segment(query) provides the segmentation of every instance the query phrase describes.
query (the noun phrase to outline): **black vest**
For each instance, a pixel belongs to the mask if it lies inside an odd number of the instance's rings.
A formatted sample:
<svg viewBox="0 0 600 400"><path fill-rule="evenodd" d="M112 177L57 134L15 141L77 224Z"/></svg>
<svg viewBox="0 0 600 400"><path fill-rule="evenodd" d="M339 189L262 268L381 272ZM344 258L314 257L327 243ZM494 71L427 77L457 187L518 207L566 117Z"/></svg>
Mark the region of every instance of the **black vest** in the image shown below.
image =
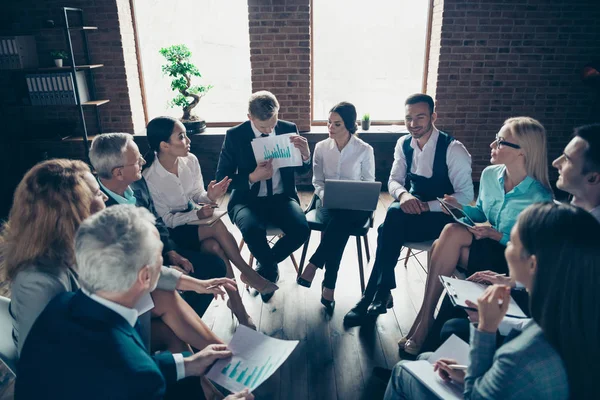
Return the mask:
<svg viewBox="0 0 600 400"><path fill-rule="evenodd" d="M424 202L434 200L438 197L442 197L446 194L454 194L454 189L448 175L447 158L447 151L449 144L455 139L447 134L440 131L437 142L433 165L433 172L431 177L427 178L411 173L411 169L414 149L410 146L411 140L407 138L403 143L403 151L406 159L407 167L407 174L405 186L413 196Z"/></svg>

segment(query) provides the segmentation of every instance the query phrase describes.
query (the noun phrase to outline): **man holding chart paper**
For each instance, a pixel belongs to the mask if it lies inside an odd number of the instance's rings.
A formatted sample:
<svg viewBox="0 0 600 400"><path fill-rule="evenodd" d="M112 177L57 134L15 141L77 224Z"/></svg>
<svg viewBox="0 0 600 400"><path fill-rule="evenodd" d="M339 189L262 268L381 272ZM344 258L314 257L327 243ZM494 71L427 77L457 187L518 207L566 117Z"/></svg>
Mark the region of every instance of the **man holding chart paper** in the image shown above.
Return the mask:
<svg viewBox="0 0 600 400"><path fill-rule="evenodd" d="M384 223L378 229L378 237L376 257L368 284L361 300L345 317L344 322L348 325L360 325L367 320L367 315L375 316L385 313L392 305L391 289L396 287L394 270L404 243L431 240L437 238L444 227L452 218L442 212L437 198L449 195L459 198L462 203L468 204L473 198L473 186L471 174L471 157L463 145L447 134L438 130L434 125L437 115L434 111L434 101L430 96L423 94L414 94L405 101L405 118L406 126L410 134L400 138L395 149L394 160L387 188L396 201L388 209Z"/></svg>
<svg viewBox="0 0 600 400"><path fill-rule="evenodd" d="M228 206L228 210L231 221L240 229L244 240L257 261L257 272L265 278L276 283L279 276L277 264L285 259L305 242L310 232L304 213L300 206L295 184L295 173L307 173L311 167L311 158L307 140L298 134L296 124L278 120L279 103L272 93L260 90L252 95L249 102L248 116L249 120L227 131L217 167L216 177L218 181L227 176L231 178L232 191ZM278 136L289 134L288 143L283 142L279 144L279 150L273 151L262 142L260 148L264 150L262 157L257 158L253 149L255 139L259 142L265 138L278 141ZM275 225L286 234L271 249L266 238L266 225ZM261 294L263 301L268 301L272 297L273 293ZM300 162L293 166L294 162L291 158L300 154ZM289 150L290 159L282 156L287 156Z"/></svg>

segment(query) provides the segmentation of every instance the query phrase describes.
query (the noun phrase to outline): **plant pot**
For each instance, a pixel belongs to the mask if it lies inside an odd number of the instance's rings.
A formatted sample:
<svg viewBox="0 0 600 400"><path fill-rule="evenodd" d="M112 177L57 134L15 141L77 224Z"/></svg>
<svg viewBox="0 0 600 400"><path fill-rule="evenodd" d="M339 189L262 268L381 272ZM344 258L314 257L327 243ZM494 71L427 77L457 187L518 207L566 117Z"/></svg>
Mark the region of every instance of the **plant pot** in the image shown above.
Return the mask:
<svg viewBox="0 0 600 400"><path fill-rule="evenodd" d="M59 68L63 67L63 59L54 59L54 62L57 68L58 66Z"/></svg>
<svg viewBox="0 0 600 400"><path fill-rule="evenodd" d="M184 125L186 128L186 133L189 134L196 134L204 132L206 128L206 124L205 120L199 118L199 119L193 121L183 120L181 121Z"/></svg>
<svg viewBox="0 0 600 400"><path fill-rule="evenodd" d="M361 120L362 130L369 130L370 126L370 120Z"/></svg>

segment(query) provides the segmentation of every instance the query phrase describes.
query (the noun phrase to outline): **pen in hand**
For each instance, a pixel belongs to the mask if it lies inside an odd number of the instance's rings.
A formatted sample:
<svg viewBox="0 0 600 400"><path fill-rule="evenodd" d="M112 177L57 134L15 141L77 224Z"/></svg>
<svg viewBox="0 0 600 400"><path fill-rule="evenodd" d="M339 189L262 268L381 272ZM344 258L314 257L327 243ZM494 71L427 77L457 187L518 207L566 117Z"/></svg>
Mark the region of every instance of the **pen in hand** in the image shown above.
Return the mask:
<svg viewBox="0 0 600 400"><path fill-rule="evenodd" d="M450 369L464 371L468 369L468 366L464 365L456 364L451 364L447 366L450 368Z"/></svg>

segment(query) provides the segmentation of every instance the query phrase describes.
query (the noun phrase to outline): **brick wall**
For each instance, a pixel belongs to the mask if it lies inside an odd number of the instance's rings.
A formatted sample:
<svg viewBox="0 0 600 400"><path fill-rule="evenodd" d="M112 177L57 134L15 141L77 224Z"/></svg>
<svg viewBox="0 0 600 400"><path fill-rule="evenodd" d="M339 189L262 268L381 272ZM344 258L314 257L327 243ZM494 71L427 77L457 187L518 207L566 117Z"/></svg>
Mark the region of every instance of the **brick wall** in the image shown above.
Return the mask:
<svg viewBox="0 0 600 400"><path fill-rule="evenodd" d="M310 0L248 0L251 65L252 91L268 90L274 93L278 99L281 107L279 117L296 123L300 131L310 131L311 113L310 107L311 91L310 12Z"/></svg>
<svg viewBox="0 0 600 400"><path fill-rule="evenodd" d="M41 66L52 66L53 62L48 55L51 50L67 50L67 43L62 29L45 29L45 20L53 20L57 26L63 26L62 6L81 8L84 10L85 24L99 27L98 31L89 31L88 38L91 62L105 64L104 68L93 70L98 99L110 99L109 103L100 107L100 117L103 131L119 131L132 132L136 129L143 129L144 122L136 60L131 18L128 0L75 0L63 1L51 0L43 1L26 0L6 3L3 8L7 34L31 34L35 36ZM1 71L0 76L0 90L3 94L1 102L6 112L18 121L63 121L66 129L74 128L74 132L81 132L78 120L78 111L76 107L53 106L23 106L23 98L27 98L27 92L21 72L9 72ZM86 110L88 131L92 134L97 132L94 113L90 110ZM76 55L81 53L81 33L73 30L74 48ZM82 63L81 57L76 57L77 63ZM22 130L23 135L31 133Z"/></svg>
<svg viewBox="0 0 600 400"><path fill-rule="evenodd" d="M527 115L540 120L547 129L549 145L549 162L560 153L568 141L574 126L600 120L599 93L583 83L580 78L582 67L600 55L600 5L594 0L557 1L523 0L487 1L435 0L433 31L439 35L437 40L432 39L433 45L439 43L439 59L430 61L430 67L437 61L439 68L430 72L428 91L435 94L439 119L437 125L451 132L465 144L473 156L474 178L478 179L481 170L489 164L489 144L505 119L512 116ZM556 177L554 169L550 167L552 179Z"/></svg>

